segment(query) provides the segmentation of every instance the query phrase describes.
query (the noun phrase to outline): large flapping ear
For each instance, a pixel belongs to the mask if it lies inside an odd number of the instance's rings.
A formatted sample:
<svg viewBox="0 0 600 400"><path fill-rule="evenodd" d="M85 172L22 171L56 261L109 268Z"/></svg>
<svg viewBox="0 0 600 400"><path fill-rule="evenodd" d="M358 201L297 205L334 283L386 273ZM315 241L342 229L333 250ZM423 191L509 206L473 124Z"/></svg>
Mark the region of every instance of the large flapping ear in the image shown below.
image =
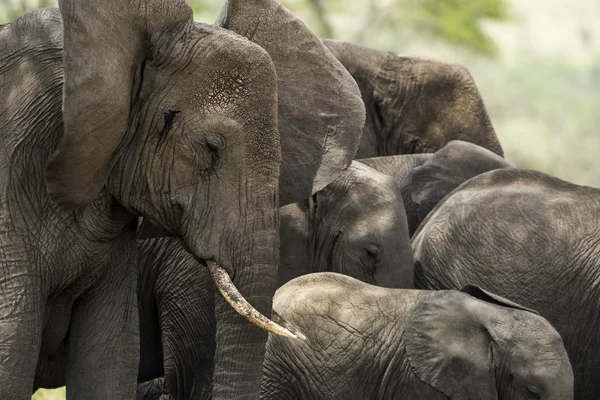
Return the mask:
<svg viewBox="0 0 600 400"><path fill-rule="evenodd" d="M464 286L460 291L468 294L480 300L493 304L504 307L516 309L530 312L539 315L537 311L527 308L491 292L489 292L475 285L469 284Z"/></svg>
<svg viewBox="0 0 600 400"><path fill-rule="evenodd" d="M501 157L490 151L474 144L456 140L450 142L434 154L432 158L421 166L414 169L411 182L411 192L412 200L418 204L418 215L421 222L442 199L463 183L475 176L493 170L505 168L512 168L513 166Z"/></svg>
<svg viewBox="0 0 600 400"><path fill-rule="evenodd" d="M278 119L282 153L282 163L280 179L280 204L284 205L305 199L326 186L349 166L356 153L365 119L365 111L358 87L349 73L314 34L297 18L276 0L227 0L216 24L246 37L264 48L272 58L278 78Z"/></svg>
<svg viewBox="0 0 600 400"><path fill-rule="evenodd" d="M418 305L407 322L404 336L408 360L414 372L420 380L432 386L453 400L464 399L498 399L493 365L492 338L476 315L478 311L467 297L455 291L436 292Z"/></svg>
<svg viewBox="0 0 600 400"><path fill-rule="evenodd" d="M150 0L146 1L122 0L60 0L60 8L63 21L64 53L63 57L64 71L63 107L64 134L58 150L46 168L46 181L51 199L64 208L75 208L85 205L95 198L104 184L114 162L114 157L127 130L131 104L135 95L133 88L136 71L146 57L152 38L180 30L192 19L192 11L184 0Z"/></svg>

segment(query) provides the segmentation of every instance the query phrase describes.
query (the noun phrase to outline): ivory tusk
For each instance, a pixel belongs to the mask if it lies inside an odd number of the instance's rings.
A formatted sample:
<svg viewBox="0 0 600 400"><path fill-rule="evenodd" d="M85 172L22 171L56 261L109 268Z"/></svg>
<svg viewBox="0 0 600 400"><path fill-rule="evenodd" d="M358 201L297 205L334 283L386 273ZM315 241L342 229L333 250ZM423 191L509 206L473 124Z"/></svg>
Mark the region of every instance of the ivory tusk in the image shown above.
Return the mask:
<svg viewBox="0 0 600 400"><path fill-rule="evenodd" d="M217 264L212 261L207 260L206 264L218 289L221 294L232 308L252 323L265 330L281 336L297 339L305 339L305 337L301 332L297 331L294 333L272 321L259 312L251 305L247 301L238 291L227 272Z"/></svg>

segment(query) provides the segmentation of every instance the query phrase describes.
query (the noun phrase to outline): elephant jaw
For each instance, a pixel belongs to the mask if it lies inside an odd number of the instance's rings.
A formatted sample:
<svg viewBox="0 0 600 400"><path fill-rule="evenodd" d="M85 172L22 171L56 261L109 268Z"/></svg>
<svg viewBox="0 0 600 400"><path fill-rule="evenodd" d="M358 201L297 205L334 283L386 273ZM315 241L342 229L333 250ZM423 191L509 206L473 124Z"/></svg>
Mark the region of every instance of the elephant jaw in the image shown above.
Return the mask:
<svg viewBox="0 0 600 400"><path fill-rule="evenodd" d="M283 320L280 321L289 328L285 328L266 317L254 308L238 291L227 272L221 267L213 261L207 260L202 263L207 266L216 285L220 293L231 307L250 322L267 331L278 335L295 339L307 339L302 333L291 326Z"/></svg>

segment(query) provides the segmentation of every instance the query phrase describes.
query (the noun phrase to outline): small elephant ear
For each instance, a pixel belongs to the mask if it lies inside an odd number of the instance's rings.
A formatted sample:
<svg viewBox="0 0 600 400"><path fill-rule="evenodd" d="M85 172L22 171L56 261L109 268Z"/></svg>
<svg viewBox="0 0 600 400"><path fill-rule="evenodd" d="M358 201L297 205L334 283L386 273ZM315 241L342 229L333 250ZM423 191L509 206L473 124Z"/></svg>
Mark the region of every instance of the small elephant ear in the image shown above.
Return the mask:
<svg viewBox="0 0 600 400"><path fill-rule="evenodd" d="M418 216L421 222L442 199L463 183L475 176L495 169L512 168L513 166L501 157L490 151L474 144L457 140L453 140L436 152L432 158L420 167L415 168L412 175L411 190L412 200L418 204Z"/></svg>
<svg viewBox="0 0 600 400"><path fill-rule="evenodd" d="M280 208L280 260L278 272L278 285L280 286L286 282L304 273L310 273L309 250L309 199L304 201L287 205Z"/></svg>
<svg viewBox="0 0 600 400"><path fill-rule="evenodd" d="M134 79L136 72L144 60L151 40L163 33L181 29L187 22L192 20L192 11L184 0L150 0L146 1L122 0L59 0L63 24L63 65L64 69L63 112L64 134L58 150L47 166L45 176L50 198L59 205L66 208L78 208L88 203L96 197L105 183L127 129L132 98Z"/></svg>
<svg viewBox="0 0 600 400"><path fill-rule="evenodd" d="M340 172L348 168L356 153L365 119L365 110L357 84L349 73L317 37L297 18L276 0L228 0L221 12L217 25L233 31L249 39L264 48L272 58L278 78L278 121L282 152L282 162L280 180L280 205L290 204L307 198L323 188L338 176Z"/></svg>
<svg viewBox="0 0 600 400"><path fill-rule="evenodd" d="M527 308L493 293L485 290L475 285L469 284L464 286L460 291L468 294L480 300L485 301L489 303L501 306L525 311L540 315L537 311Z"/></svg>
<svg viewBox="0 0 600 400"><path fill-rule="evenodd" d="M455 291L435 292L418 305L407 322L404 334L404 338L409 364L418 378L452 399L498 399L492 355L492 338L479 319L476 305L468 301L469 297Z"/></svg>

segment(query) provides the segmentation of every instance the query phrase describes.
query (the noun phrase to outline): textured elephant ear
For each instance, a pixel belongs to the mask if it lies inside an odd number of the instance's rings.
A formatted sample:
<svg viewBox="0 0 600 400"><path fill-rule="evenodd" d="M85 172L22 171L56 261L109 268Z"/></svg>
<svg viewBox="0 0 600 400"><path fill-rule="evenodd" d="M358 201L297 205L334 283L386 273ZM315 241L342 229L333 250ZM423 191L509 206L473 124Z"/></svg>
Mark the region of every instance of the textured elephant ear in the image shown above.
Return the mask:
<svg viewBox="0 0 600 400"><path fill-rule="evenodd" d="M441 291L433 294L418 305L407 322L404 337L409 364L419 379L435 388L451 399L498 399L493 362L492 337L480 321L478 315L481 311L473 301L469 301L469 297L455 291Z"/></svg>
<svg viewBox="0 0 600 400"><path fill-rule="evenodd" d="M280 204L284 205L305 199L326 186L344 170L348 168L356 153L365 119L365 111L358 87L352 77L317 37L297 18L276 0L227 0L216 24L246 37L264 48L272 58L278 78L278 118L282 152L282 163L280 179Z"/></svg>
<svg viewBox="0 0 600 400"><path fill-rule="evenodd" d="M495 169L512 168L513 166L501 157L490 151L472 143L456 140L450 142L434 154L431 159L419 167L415 168L412 175L411 190L411 196L413 201L418 204L418 216L421 222L442 199L463 183L475 176Z"/></svg>
<svg viewBox="0 0 600 400"><path fill-rule="evenodd" d="M85 205L96 197L106 180L127 130L134 83L134 78L147 54L152 38L181 29L192 20L192 11L184 0L151 0L142 2L131 0L60 0L60 7L63 23L64 52L63 57L64 72L63 109L64 135L57 151L47 167L45 176L50 198L64 208L75 208Z"/></svg>
<svg viewBox="0 0 600 400"><path fill-rule="evenodd" d="M516 309L525 311L540 315L537 311L527 308L491 292L489 292L475 285L469 284L465 286L459 291L468 294L478 299L486 302L504 307Z"/></svg>
<svg viewBox="0 0 600 400"><path fill-rule="evenodd" d="M313 200L304 200L304 201L287 205L280 208L280 259L278 271L278 287L303 273L310 273L309 240L309 213L310 209L309 202ZM299 271L299 267L306 268Z"/></svg>

